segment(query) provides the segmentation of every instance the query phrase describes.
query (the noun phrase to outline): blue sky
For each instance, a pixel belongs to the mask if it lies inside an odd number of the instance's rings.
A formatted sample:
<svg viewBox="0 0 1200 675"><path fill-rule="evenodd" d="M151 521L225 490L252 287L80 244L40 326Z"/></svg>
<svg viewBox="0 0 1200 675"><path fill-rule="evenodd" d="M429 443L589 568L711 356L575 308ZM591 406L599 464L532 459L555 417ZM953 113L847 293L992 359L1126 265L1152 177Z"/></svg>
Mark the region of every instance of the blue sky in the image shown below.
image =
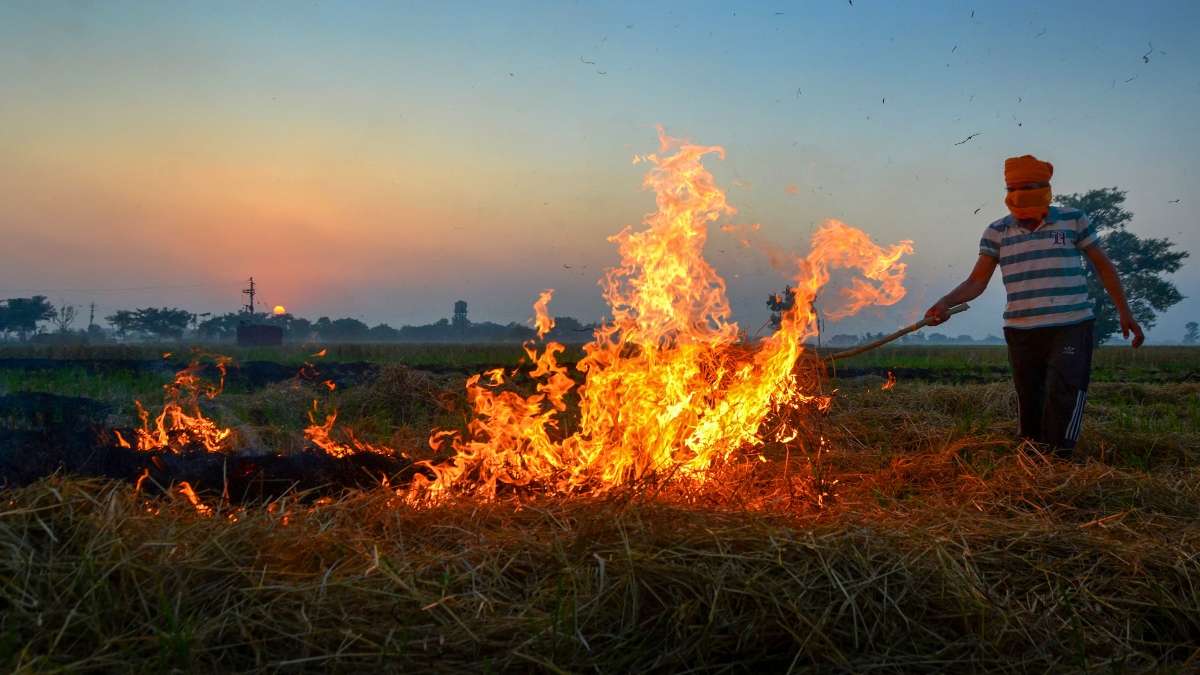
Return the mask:
<svg viewBox="0 0 1200 675"><path fill-rule="evenodd" d="M448 314L452 300L466 298L474 319L524 320L539 289L557 288L553 311L591 319L604 312L595 279L616 257L606 238L653 207L630 156L655 148L655 124L702 143L724 145L728 158L710 163L743 221L760 222L766 237L801 252L814 224L835 217L866 230L882 243L913 239L908 298L897 307L847 320L835 331L883 330L918 315L970 269L986 222L1003 214L1002 159L1029 152L1054 162L1059 193L1115 185L1127 190L1138 234L1167 237L1200 253L1200 45L1200 4L1189 2L853 2L803 3L267 3L0 3L0 233L15 244L0 272L0 295L31 288L79 305L95 300L102 310L169 303L204 312L236 309L241 278L254 273L267 300L304 315L344 314L396 324L430 321ZM763 260L714 232L710 249L739 319L752 330L766 318L765 294L785 281ZM1174 278L1188 299L1163 317L1152 339L1177 340L1186 321L1200 319L1200 259ZM998 333L1003 294L998 277L971 313L956 318L949 331Z"/></svg>

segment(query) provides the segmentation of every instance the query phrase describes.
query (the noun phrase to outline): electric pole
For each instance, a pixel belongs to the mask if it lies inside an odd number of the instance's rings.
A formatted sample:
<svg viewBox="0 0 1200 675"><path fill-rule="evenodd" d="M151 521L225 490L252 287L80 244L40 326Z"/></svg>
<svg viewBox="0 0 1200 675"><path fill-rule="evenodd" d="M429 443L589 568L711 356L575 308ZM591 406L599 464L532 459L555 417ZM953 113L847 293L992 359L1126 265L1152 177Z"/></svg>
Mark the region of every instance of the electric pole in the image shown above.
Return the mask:
<svg viewBox="0 0 1200 675"><path fill-rule="evenodd" d="M252 276L249 279L249 283L248 287L242 291L243 294L248 296L248 303L243 306L243 310L250 315L253 316L254 312L255 282Z"/></svg>
<svg viewBox="0 0 1200 675"><path fill-rule="evenodd" d="M89 331L94 325L95 303L91 302L89 306L89 326L88 324Z"/></svg>

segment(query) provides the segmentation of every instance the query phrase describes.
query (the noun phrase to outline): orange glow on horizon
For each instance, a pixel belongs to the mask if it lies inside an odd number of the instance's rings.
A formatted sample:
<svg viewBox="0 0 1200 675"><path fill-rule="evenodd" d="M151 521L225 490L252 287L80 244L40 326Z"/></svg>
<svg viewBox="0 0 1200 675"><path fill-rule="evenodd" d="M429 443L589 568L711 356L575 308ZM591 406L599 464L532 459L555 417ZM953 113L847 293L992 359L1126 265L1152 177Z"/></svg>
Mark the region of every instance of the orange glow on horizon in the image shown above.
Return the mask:
<svg viewBox="0 0 1200 675"><path fill-rule="evenodd" d="M277 315L282 315L286 313L286 308L282 305L276 305L273 309L273 314L279 316Z"/></svg>

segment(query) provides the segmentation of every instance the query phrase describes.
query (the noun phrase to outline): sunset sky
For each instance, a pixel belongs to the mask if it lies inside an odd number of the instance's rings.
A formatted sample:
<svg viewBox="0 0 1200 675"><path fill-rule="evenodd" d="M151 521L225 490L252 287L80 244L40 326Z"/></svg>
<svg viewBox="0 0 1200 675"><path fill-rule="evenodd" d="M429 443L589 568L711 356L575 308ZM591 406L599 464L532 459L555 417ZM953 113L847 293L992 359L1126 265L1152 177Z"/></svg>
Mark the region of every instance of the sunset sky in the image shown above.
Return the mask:
<svg viewBox="0 0 1200 675"><path fill-rule="evenodd" d="M278 303L301 316L351 316L373 323L425 323L449 315L453 300L466 299L472 320L525 321L541 288L557 289L551 312L593 321L605 312L596 281L616 255L606 238L654 208L632 156L655 150L657 123L673 135L727 148L727 158L708 162L744 222L760 222L764 236L801 254L813 226L830 217L861 227L883 244L913 239L907 298L895 307L845 320L834 332L884 331L917 317L971 268L986 223L1004 214L1002 161L1027 152L1054 162L1057 193L1116 185L1127 191L1137 234L1169 237L1194 255L1174 280L1188 299L1162 317L1150 340L1176 341L1200 315L1200 2L960 2L651 3L21 2L0 2L0 298L39 293L80 306L95 301L99 317L121 308L172 305L203 313L237 310L245 277L256 276L265 310ZM714 229L709 256L726 280L736 317L752 332L767 318L766 295L787 281L761 257ZM942 331L999 334L1004 293L998 274L984 297Z"/></svg>

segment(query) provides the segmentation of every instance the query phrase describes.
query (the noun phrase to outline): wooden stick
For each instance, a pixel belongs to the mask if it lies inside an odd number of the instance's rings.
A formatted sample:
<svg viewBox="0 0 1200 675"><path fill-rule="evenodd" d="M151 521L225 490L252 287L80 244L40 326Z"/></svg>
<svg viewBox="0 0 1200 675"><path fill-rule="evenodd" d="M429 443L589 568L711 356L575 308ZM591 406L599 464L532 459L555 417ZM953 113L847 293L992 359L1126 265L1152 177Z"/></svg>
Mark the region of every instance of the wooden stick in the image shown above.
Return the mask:
<svg viewBox="0 0 1200 675"><path fill-rule="evenodd" d="M898 330L888 335L868 343L846 350L834 353L827 357L831 360L838 360L851 357L875 349L926 326L930 324L933 318L927 317L920 321ZM970 308L966 302L952 307L947 310L947 318Z"/></svg>

